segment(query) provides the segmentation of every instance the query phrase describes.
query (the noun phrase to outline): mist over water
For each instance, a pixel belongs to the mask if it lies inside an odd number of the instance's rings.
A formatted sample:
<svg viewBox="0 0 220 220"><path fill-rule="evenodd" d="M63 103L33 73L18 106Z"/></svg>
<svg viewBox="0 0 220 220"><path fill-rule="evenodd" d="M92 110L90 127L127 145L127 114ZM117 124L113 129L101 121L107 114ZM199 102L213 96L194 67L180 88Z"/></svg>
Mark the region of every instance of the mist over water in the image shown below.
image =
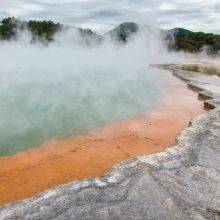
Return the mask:
<svg viewBox="0 0 220 220"><path fill-rule="evenodd" d="M59 34L54 42L47 46L40 44L31 44L28 34L22 35L18 41L0 42L0 155L12 154L28 148L37 146L50 139L61 139L76 134L82 134L98 127L115 121L137 116L139 114L146 111L156 105L160 95L164 88L164 84L158 84L156 80L161 74L158 70L149 68L147 64L160 62L172 59L164 49L157 33L150 35L144 32L140 33L126 45L122 46L107 40L100 45L89 47L81 43L76 31L69 31Z"/></svg>

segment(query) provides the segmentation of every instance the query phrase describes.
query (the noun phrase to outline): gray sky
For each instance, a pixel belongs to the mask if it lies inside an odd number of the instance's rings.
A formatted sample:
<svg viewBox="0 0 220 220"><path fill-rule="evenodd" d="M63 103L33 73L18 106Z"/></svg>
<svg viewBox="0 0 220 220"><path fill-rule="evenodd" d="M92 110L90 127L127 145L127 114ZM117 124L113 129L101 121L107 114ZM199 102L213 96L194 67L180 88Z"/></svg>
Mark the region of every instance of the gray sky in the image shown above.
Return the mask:
<svg viewBox="0 0 220 220"><path fill-rule="evenodd" d="M220 33L220 0L0 0L0 19L9 16L14 16L23 19L49 19L63 23L70 24L82 27L90 28L100 33L102 33L125 21L129 21L156 26L166 29L170 29L176 27L181 27L197 31L213 32Z"/></svg>

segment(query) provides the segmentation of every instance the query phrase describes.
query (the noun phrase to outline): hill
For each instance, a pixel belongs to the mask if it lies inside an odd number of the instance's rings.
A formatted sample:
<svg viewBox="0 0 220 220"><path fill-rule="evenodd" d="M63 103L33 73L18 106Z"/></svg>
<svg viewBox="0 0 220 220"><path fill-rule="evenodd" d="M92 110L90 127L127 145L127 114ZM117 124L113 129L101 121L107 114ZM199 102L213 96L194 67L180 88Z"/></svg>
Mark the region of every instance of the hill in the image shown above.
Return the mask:
<svg viewBox="0 0 220 220"><path fill-rule="evenodd" d="M166 41L168 42L168 46L170 50L183 51L192 53L196 53L201 52L205 48L208 54L212 54L214 55L219 53L220 49L220 35L215 34L211 33L197 32L193 32L189 30L180 28L176 28L171 30L167 31Z"/></svg>
<svg viewBox="0 0 220 220"><path fill-rule="evenodd" d="M176 28L169 30L160 30L162 38L164 39L170 51L181 51L193 53L198 53L205 49L206 49L207 53L214 55L218 54L220 50L220 35L214 34L213 33L195 32L186 29L180 28ZM18 30L22 31L27 29L32 35L32 42L39 41L46 43L53 41L55 34L63 30L65 26L55 22L51 21L38 21L32 20L26 21L22 21L13 17L8 18L4 19L0 22L0 40L16 40ZM126 43L133 35L137 34L140 29L151 29L147 26L141 26L135 23L129 22L124 22L115 28L111 30L102 36L96 33L90 29L85 29L73 27L67 27L70 28L75 28L79 33L84 43L89 44L97 44L101 43L104 38L109 38L120 43Z"/></svg>
<svg viewBox="0 0 220 220"><path fill-rule="evenodd" d="M182 35L187 35L193 33L192 31L186 29L180 28L173 28L175 29L171 29L167 31L167 34L171 36L175 36L176 37Z"/></svg>
<svg viewBox="0 0 220 220"><path fill-rule="evenodd" d="M125 43L126 42L127 42L130 37L135 34L139 31L139 27L138 24L130 22L124 22L115 28L106 33L105 36L109 37L113 40L114 40Z"/></svg>

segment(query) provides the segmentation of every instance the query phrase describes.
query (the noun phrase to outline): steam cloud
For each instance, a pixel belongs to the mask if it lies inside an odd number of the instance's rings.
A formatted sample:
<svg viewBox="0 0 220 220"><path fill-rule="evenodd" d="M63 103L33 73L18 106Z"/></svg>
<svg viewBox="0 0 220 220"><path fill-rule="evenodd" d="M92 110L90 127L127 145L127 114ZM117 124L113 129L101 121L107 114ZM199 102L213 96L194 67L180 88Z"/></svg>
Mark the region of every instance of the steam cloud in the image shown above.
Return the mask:
<svg viewBox="0 0 220 220"><path fill-rule="evenodd" d="M4 42L0 43L0 133L0 154L10 154L29 147L37 146L47 139L62 138L79 133L86 132L98 126L118 120L134 116L146 110L156 103L159 93L164 88L153 81L158 77L158 71L148 68L148 64L153 63L171 62L175 56L167 52L158 31L152 29L151 31L141 31L125 45L118 45L107 38L102 44L95 46L87 46L81 42L79 34L76 30L67 30L58 34L53 42L47 46L40 43L30 44L31 37L29 33L22 33L17 41Z"/></svg>

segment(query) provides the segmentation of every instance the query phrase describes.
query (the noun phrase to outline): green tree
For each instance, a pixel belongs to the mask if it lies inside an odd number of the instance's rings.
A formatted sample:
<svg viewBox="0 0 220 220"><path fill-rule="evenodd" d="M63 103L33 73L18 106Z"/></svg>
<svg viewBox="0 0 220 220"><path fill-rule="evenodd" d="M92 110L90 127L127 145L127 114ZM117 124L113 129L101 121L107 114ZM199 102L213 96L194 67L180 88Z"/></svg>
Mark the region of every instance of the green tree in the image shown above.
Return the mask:
<svg viewBox="0 0 220 220"><path fill-rule="evenodd" d="M15 37L16 33L15 31L16 27L16 19L13 17L9 17L4 19L0 22L0 39L5 40L9 40L14 37Z"/></svg>
<svg viewBox="0 0 220 220"><path fill-rule="evenodd" d="M51 21L45 21L47 20L41 21L31 20L27 23L27 27L28 29L33 35L35 37L49 41L52 41L53 39L54 34L61 29L61 25L59 23L55 23Z"/></svg>

